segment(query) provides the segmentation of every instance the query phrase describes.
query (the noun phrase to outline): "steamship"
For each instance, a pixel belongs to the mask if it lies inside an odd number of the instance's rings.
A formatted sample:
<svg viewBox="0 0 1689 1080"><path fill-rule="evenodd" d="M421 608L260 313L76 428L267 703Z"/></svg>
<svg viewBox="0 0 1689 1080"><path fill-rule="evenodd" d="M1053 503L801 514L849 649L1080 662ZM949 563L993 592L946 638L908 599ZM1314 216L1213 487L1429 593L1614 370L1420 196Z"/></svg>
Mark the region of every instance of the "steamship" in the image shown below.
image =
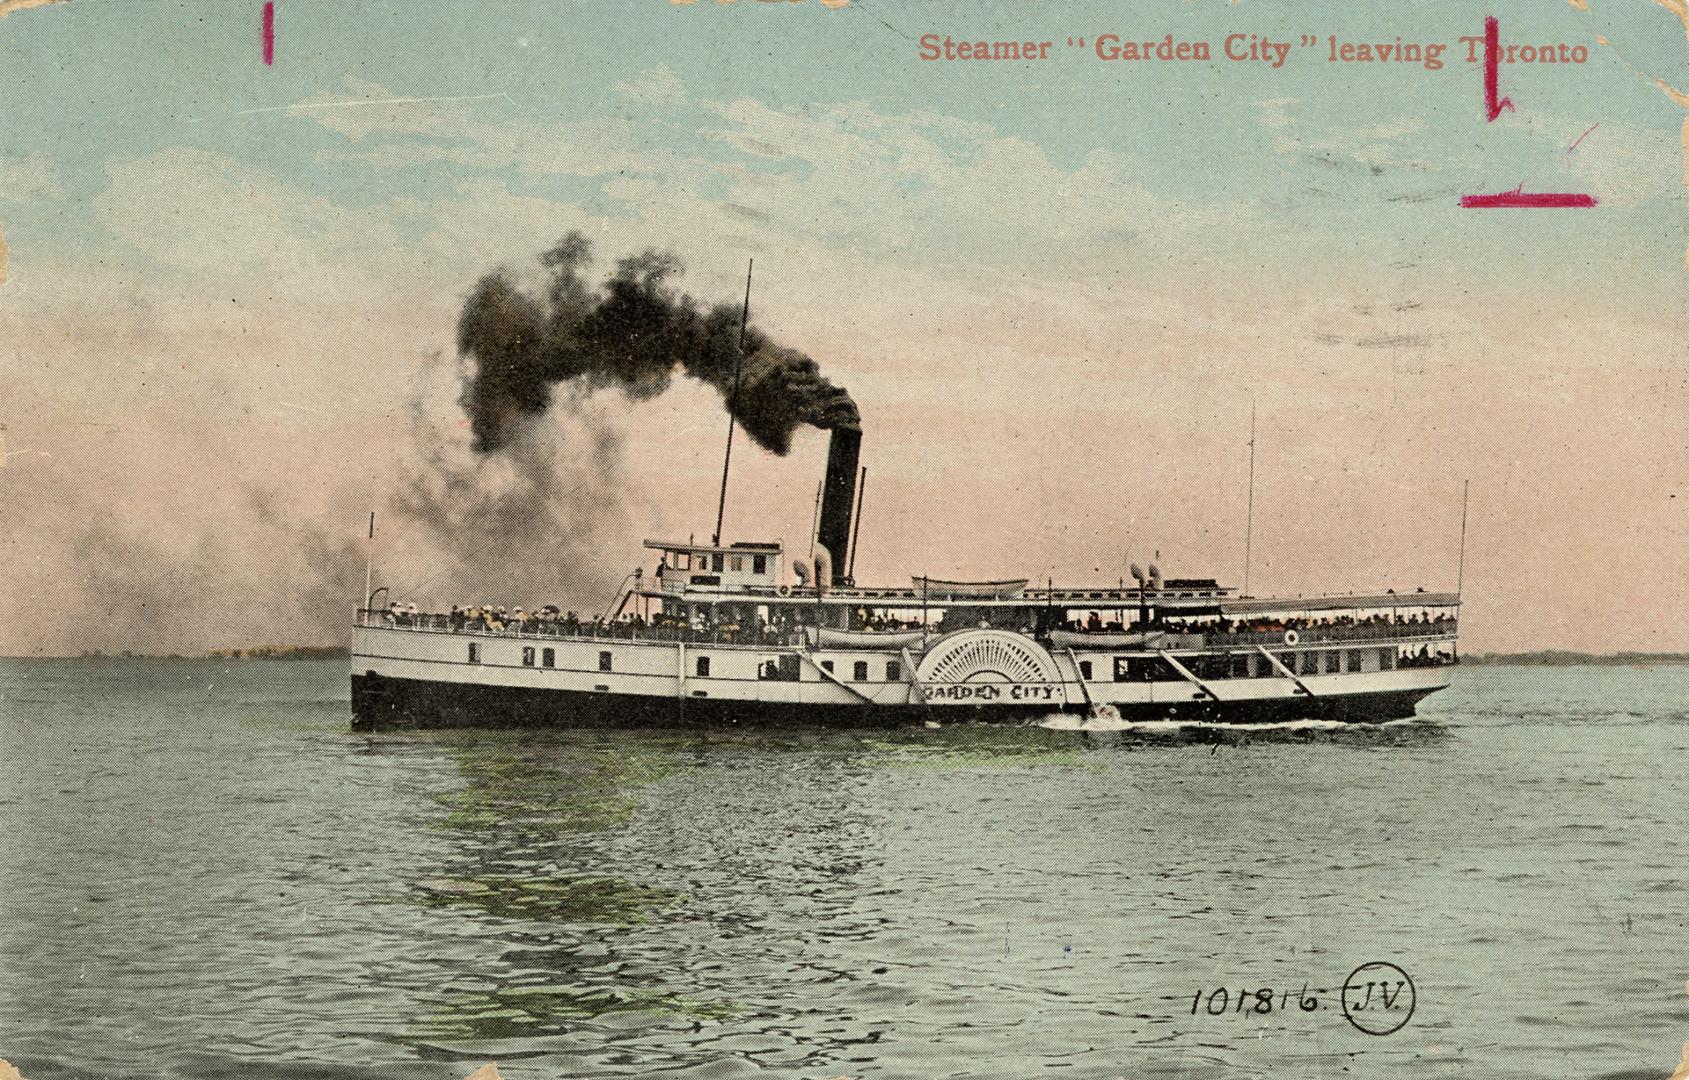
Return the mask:
<svg viewBox="0 0 1689 1080"><path fill-rule="evenodd" d="M366 598L354 617L351 682L354 726L822 724L857 725L1036 719L1064 712L1102 718L1256 723L1308 718L1366 722L1411 717L1419 700L1447 685L1456 650L1459 593L1388 590L1366 594L1260 598L1208 578L1164 578L1157 567L1131 569L1133 581L1069 586L1020 578L967 582L914 575L907 583L857 584L852 573L860 524L860 430L853 425L832 428L812 556L797 557L775 542L646 540L652 566L633 569L609 612L587 620L558 608L426 612Z"/></svg>

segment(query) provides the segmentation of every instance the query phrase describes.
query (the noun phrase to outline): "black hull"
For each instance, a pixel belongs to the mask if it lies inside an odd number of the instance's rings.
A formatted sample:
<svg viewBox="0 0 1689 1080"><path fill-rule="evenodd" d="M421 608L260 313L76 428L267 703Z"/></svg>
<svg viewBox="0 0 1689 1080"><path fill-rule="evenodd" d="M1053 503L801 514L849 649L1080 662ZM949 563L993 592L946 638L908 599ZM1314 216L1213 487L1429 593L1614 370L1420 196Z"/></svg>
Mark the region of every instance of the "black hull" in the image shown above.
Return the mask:
<svg viewBox="0 0 1689 1080"><path fill-rule="evenodd" d="M934 721L948 724L962 721L1013 722L1040 718L1063 710L1040 707L802 705L697 698L677 699L399 679L369 674L352 676L353 728L361 730L407 727L676 727L689 726L894 727ZM1265 723L1314 718L1371 724L1414 716L1416 703L1436 688L1324 697L1225 703L1150 704L1120 708L1122 720L1187 720L1220 723Z"/></svg>

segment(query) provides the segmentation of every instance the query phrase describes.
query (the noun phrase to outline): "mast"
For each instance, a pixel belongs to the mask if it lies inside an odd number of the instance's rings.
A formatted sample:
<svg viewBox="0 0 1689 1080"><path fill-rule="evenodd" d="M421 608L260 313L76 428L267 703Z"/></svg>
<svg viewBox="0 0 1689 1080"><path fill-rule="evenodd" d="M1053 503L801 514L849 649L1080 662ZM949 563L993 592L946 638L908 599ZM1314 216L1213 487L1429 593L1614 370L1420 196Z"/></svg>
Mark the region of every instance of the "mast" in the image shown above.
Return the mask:
<svg viewBox="0 0 1689 1080"><path fill-rule="evenodd" d="M854 583L854 564L860 532L867 469L864 465L860 471L856 501L856 515L853 533L850 544L850 551L846 576Z"/></svg>
<svg viewBox="0 0 1689 1080"><path fill-rule="evenodd" d="M1463 588L1464 560L1464 554L1466 541L1469 480L1464 480L1463 487L1462 509L1456 595L1458 603Z"/></svg>
<svg viewBox="0 0 1689 1080"><path fill-rule="evenodd" d="M810 536L809 558L812 564L818 536L820 513L820 506L823 494L824 481L818 483L815 501L814 519Z"/></svg>
<svg viewBox="0 0 1689 1080"><path fill-rule="evenodd" d="M375 518L375 513L372 509L369 519L368 536L366 548L366 588L362 607L367 610L371 599L373 552L373 541Z"/></svg>
<svg viewBox="0 0 1689 1080"><path fill-rule="evenodd" d="M1246 520L1246 548L1243 590L1243 597L1250 596L1250 576L1252 549L1253 494L1255 467L1256 427L1256 406L1252 398L1250 438L1248 444L1249 456L1248 505Z"/></svg>
<svg viewBox="0 0 1689 1080"><path fill-rule="evenodd" d="M742 312L741 331L738 351L735 356L733 390L727 402L729 422L717 519L712 546L720 546L734 430L736 424L734 410L740 390L742 363L746 342L751 281L751 272L754 265L754 258L748 261L745 299Z"/></svg>

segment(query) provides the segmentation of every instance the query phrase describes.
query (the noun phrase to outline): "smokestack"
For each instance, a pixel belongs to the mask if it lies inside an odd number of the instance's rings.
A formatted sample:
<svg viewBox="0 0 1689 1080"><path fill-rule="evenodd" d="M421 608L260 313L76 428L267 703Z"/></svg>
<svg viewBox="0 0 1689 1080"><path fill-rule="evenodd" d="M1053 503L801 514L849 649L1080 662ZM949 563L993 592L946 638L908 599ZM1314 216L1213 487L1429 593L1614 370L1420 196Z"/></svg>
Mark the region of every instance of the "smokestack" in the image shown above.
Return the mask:
<svg viewBox="0 0 1689 1080"><path fill-rule="evenodd" d="M831 557L832 585L845 585L849 538L860 450L861 432L858 428L841 426L832 428L825 474L817 540Z"/></svg>

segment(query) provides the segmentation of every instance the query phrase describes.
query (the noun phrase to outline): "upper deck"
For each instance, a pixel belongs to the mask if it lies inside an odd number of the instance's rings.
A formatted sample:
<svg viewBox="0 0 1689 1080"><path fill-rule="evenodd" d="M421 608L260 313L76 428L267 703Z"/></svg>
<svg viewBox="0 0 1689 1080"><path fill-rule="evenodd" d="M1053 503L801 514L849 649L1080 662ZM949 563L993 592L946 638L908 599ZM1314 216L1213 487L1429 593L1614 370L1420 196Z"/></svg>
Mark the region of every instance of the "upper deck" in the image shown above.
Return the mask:
<svg viewBox="0 0 1689 1080"><path fill-rule="evenodd" d="M1213 613L1233 619L1265 614L1457 608L1460 602L1458 594L1417 590L1286 597L1241 597L1234 588L1209 579L1175 579L1139 585L1065 586L1028 584L1025 578L985 582L952 582L915 576L910 585L819 585L814 581L788 582L782 579L783 549L779 543L741 543L725 546L646 540L645 546L666 553L655 575L643 579L633 594L654 600L682 600L713 604L749 601L770 605L834 606L914 609L923 607L1004 608L1138 608L1147 605L1168 611Z"/></svg>
<svg viewBox="0 0 1689 1080"><path fill-rule="evenodd" d="M1235 588L1210 579L1170 579L1131 585L1067 586L1029 584L1028 578L966 583L913 576L910 585L836 585L809 579L786 581L784 574L784 548L778 541L719 545L646 539L644 547L664 552L655 574L641 579L632 594L648 599L688 601L707 605L748 601L767 606L834 606L908 610L923 608L982 608L1139 609L1148 606L1170 613L1205 613L1240 619L1262 615L1328 613L1346 611L1402 611L1459 608L1458 594L1420 590L1282 597L1242 597Z"/></svg>

